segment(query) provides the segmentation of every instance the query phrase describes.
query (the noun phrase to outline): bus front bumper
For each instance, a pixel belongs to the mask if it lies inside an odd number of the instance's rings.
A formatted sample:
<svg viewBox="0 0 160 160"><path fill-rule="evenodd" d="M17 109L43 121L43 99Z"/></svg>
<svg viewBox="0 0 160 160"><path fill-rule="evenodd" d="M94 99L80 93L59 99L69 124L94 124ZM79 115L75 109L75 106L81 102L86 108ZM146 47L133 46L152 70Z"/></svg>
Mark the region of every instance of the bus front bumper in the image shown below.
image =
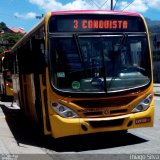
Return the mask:
<svg viewBox="0 0 160 160"><path fill-rule="evenodd" d="M121 116L100 118L63 118L58 115L50 115L51 128L52 136L55 138L66 137L64 136L78 135L94 133L103 132L113 131L126 130L133 128L150 127L154 126L153 125L154 117L154 108L155 107L151 106L146 111L142 112L125 115Z"/></svg>

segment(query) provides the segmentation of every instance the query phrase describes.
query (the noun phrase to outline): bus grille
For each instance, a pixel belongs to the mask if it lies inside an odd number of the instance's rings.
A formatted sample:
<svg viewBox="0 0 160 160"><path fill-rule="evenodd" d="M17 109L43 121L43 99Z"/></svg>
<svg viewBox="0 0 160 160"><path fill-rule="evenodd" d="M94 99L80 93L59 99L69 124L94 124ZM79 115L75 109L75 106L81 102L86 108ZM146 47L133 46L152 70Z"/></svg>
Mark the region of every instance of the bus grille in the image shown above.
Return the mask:
<svg viewBox="0 0 160 160"><path fill-rule="evenodd" d="M83 100L71 101L74 103L82 107L83 108L95 108L100 107L98 108L109 107L113 107L124 106L128 104L136 98L135 96L130 96L132 97L129 97L125 98L127 97L121 98L123 97L119 98L109 99L93 100Z"/></svg>
<svg viewBox="0 0 160 160"><path fill-rule="evenodd" d="M131 103L135 98L135 96L131 96L133 97L124 97L111 99L91 100L85 100L79 101L81 100L75 101L71 101L75 104L81 107L82 109L83 110L79 110L79 115L80 113L81 117L86 117L90 118L92 117L94 118L99 117L103 117L118 116L123 115L129 113L130 109L129 107L129 103Z"/></svg>

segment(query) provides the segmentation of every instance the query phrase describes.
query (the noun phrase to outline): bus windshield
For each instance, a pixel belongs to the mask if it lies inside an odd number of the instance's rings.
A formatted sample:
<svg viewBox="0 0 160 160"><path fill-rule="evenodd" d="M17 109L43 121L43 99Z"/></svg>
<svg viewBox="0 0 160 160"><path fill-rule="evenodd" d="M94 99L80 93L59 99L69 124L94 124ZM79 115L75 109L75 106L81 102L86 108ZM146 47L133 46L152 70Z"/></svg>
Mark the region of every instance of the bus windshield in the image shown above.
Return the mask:
<svg viewBox="0 0 160 160"><path fill-rule="evenodd" d="M66 36L61 36L57 35L51 36L49 43L50 49L50 72L52 81L52 85L57 89L63 92L88 93L94 92L97 93L107 93L116 92L133 89L147 85L151 80L150 58L146 33L142 34L91 34L70 34Z"/></svg>

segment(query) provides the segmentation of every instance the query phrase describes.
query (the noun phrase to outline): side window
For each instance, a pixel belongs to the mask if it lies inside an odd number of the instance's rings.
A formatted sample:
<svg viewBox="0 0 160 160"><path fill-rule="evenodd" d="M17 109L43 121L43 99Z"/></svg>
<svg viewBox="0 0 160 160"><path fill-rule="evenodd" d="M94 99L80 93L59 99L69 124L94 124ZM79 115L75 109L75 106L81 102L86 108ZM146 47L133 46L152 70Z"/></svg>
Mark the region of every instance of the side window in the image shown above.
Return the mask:
<svg viewBox="0 0 160 160"><path fill-rule="evenodd" d="M39 35L39 31L36 35L36 32L35 35L26 41L26 43L19 49L18 50L18 56L20 69L19 72L27 73L31 73L36 72L40 73L44 72L45 65L44 52L44 37Z"/></svg>
<svg viewBox="0 0 160 160"><path fill-rule="evenodd" d="M32 43L33 45L31 53L32 61L33 64L32 65L34 72L38 72L38 73L42 72L40 73L44 72L45 64L44 50L45 50L44 44L44 40L42 39L34 39L36 38L32 39L33 42Z"/></svg>
<svg viewBox="0 0 160 160"><path fill-rule="evenodd" d="M29 41L27 42L22 46L21 47L18 51L19 66L20 70L19 69L20 73L31 73L32 71L32 58L31 54L30 45Z"/></svg>

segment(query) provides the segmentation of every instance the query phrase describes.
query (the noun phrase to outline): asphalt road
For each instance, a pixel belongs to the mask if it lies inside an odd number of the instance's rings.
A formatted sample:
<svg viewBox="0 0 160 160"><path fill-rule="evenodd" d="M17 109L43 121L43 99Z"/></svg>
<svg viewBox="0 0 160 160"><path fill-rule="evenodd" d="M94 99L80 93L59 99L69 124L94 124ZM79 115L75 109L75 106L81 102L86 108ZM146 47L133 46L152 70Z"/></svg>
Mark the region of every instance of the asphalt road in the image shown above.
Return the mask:
<svg viewBox="0 0 160 160"><path fill-rule="evenodd" d="M135 129L129 130L129 132L125 134L116 134L118 133L110 134L104 133L91 135L68 137L70 138L63 138L57 141L51 137L46 137L40 134L38 130L33 123L24 117L20 110L17 106L11 107L9 103L0 103L0 160L6 158L5 156L14 156L8 158L17 159L43 159L50 160L48 159L66 160L70 160L74 159L79 160L86 159L90 160L95 159L108 159L112 160L117 159L160 159L160 101L160 97L155 97L155 122L154 127L150 128L145 128Z"/></svg>

